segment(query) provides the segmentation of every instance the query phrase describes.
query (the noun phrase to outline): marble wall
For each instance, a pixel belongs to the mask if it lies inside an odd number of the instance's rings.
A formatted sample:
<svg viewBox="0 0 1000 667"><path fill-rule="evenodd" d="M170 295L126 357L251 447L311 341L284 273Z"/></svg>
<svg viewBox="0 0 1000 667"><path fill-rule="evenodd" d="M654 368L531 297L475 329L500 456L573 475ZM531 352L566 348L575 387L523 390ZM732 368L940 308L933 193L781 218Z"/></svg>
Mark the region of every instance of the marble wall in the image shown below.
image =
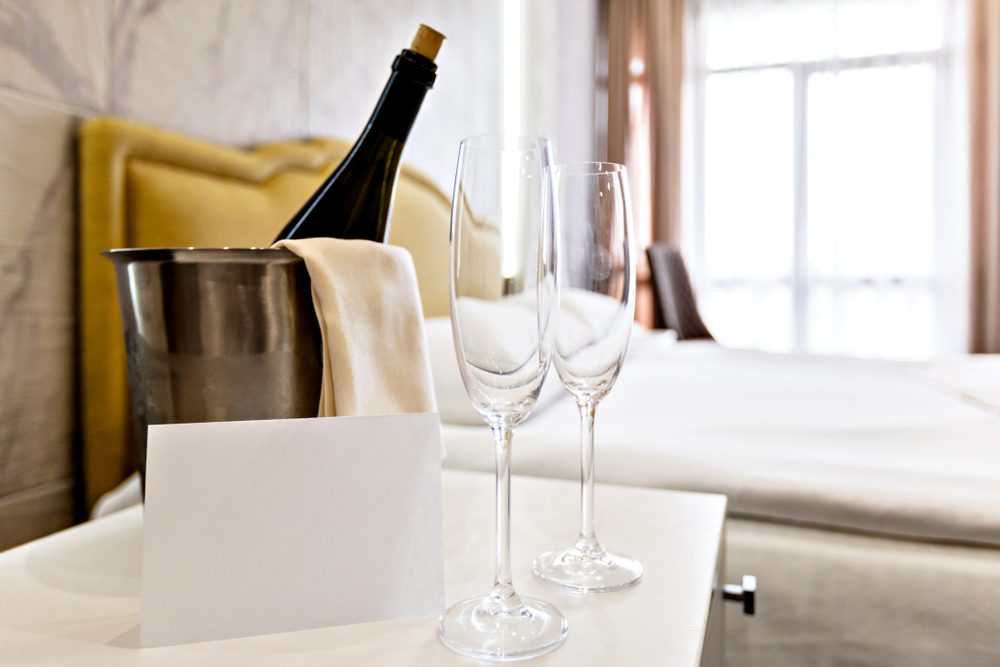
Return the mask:
<svg viewBox="0 0 1000 667"><path fill-rule="evenodd" d="M494 131L500 128L500 0L0 0L0 550L67 525L86 511L77 499L75 308L75 136L80 118L98 114L126 116L216 141L239 144L306 135L357 136L387 76L390 62L421 21L436 27L449 36L439 59L439 81L423 107L404 157L449 191L459 138L469 134ZM533 75L532 85L545 92L540 126L558 128L579 154L587 153L592 134L590 109L584 109L592 63L566 85L559 80L566 68L553 62ZM526 1L527 20L538 23L534 34L553 36L552 59L566 50L585 60L591 38L585 12L575 31L553 24L573 16L585 0L560 0L561 11L535 13ZM554 108L559 85L574 87L562 112Z"/></svg>

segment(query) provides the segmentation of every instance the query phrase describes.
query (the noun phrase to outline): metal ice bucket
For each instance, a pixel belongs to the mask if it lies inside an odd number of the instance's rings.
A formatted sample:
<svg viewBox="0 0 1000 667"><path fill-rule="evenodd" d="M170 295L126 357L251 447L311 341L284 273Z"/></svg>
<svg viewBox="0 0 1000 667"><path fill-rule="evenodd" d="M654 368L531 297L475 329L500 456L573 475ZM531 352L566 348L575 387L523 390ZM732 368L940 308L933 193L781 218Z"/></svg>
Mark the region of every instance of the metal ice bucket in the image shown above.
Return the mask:
<svg viewBox="0 0 1000 667"><path fill-rule="evenodd" d="M144 479L147 425L154 424L306 417L317 416L322 370L320 334L312 301L309 278L303 260L288 251L271 249L123 249L104 252L115 265L124 332L133 422L133 432L139 466Z"/></svg>

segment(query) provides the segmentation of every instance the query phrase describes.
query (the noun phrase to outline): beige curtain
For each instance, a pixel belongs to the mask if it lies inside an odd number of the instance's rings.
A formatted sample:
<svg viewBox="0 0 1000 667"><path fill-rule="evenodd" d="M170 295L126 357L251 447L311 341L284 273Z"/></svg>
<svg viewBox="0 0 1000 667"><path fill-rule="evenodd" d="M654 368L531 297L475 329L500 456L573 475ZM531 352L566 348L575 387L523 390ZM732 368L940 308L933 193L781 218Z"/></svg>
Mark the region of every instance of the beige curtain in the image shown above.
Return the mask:
<svg viewBox="0 0 1000 667"><path fill-rule="evenodd" d="M970 105L970 174L971 264L972 268L970 301L971 307L971 352L1000 353L1000 0L970 0L969 11L970 58L969 63Z"/></svg>
<svg viewBox="0 0 1000 667"><path fill-rule="evenodd" d="M635 181L647 183L653 240L677 244L679 240L681 207L681 105L683 74L684 0L608 0L608 160L626 164ZM641 109L631 108L629 89L633 82L642 86Z"/></svg>

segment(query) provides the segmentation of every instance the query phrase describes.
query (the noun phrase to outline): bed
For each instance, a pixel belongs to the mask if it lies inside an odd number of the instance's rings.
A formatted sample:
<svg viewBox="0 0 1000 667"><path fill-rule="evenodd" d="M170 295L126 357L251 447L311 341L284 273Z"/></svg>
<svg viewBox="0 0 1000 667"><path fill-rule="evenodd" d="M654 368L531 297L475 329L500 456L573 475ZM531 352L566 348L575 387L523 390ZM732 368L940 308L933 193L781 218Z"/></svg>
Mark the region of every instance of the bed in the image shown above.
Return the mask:
<svg viewBox="0 0 1000 667"><path fill-rule="evenodd" d="M1000 665L1000 361L967 357L937 363L909 364L730 350L709 342L684 342L638 330L618 384L600 407L596 421L598 481L609 483L724 493L730 500L727 546L728 581L747 573L758 575L758 615L743 618L735 608L728 612L726 649L730 665ZM572 479L579 476L577 408L550 377L551 388L539 410L515 432L514 474ZM494 462L489 432L450 403L458 397L439 390L448 455L445 464L449 468L491 470ZM433 364L439 376L447 372L436 357ZM576 524L567 517L567 534Z"/></svg>

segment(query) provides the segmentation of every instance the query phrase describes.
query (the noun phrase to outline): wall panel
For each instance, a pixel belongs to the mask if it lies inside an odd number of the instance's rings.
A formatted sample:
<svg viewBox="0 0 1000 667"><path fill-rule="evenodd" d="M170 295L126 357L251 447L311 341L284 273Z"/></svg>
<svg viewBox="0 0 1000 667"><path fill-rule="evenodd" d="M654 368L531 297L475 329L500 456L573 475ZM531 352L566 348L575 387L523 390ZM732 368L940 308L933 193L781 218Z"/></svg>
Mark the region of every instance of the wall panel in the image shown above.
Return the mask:
<svg viewBox="0 0 1000 667"><path fill-rule="evenodd" d="M104 107L107 97L107 61L109 0L0 0L0 86L32 95L44 100L61 103L85 110L97 110Z"/></svg>
<svg viewBox="0 0 1000 667"><path fill-rule="evenodd" d="M111 18L110 113L228 143L243 144L268 139L302 136L306 132L305 47L308 7L305 1L276 2L269 0L114 0Z"/></svg>
<svg viewBox="0 0 1000 667"><path fill-rule="evenodd" d="M0 92L0 233L0 444L0 497L73 475L72 444L75 422L74 387L74 233L72 156L76 120L73 115Z"/></svg>

